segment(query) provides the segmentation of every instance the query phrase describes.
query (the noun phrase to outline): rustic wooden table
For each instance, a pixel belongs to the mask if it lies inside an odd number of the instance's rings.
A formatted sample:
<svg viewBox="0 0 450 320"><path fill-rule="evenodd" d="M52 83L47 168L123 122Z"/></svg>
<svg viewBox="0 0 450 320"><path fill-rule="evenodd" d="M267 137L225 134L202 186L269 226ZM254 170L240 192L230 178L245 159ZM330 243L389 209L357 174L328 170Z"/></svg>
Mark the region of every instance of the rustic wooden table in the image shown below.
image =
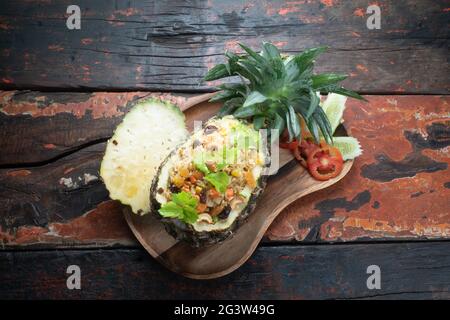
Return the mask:
<svg viewBox="0 0 450 320"><path fill-rule="evenodd" d="M319 0L303 1L206 0L188 1L65 1L16 0L0 2L0 120L0 298L295 298L450 298L450 209L449 32L450 10L448 1L380 0L376 3L381 9L381 29L369 30L366 25L368 1ZM129 107L129 102L143 96L154 95L181 102L189 95L212 90L211 83L200 83L207 69L223 59L222 51L237 49L238 40L257 47L263 39L272 41L286 52L296 52L307 47L327 44L331 49L316 63L319 71L341 71L350 75L345 85L366 95L369 104L349 100L345 115L347 131L361 141L365 153L356 160L352 172L336 185L306 197L288 207L272 225L254 256L240 269L223 278L207 281L188 280L165 270L142 249L129 231L117 203L110 200L97 172L106 141ZM74 2L81 7L81 30L67 30L65 9ZM68 290L66 269L70 264L81 267L82 290ZM366 285L369 265L378 265L381 270L381 290L369 290Z"/></svg>

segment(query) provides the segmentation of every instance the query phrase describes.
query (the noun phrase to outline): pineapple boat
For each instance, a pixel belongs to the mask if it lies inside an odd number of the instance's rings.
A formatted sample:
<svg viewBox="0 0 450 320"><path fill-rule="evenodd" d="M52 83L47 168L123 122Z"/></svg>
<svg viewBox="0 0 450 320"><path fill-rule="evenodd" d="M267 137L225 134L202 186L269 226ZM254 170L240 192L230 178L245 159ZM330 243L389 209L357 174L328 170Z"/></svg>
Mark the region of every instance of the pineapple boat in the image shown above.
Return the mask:
<svg viewBox="0 0 450 320"><path fill-rule="evenodd" d="M169 233L177 239L184 240L195 246L212 244L226 239L252 211L258 197L264 189L266 178L263 174L270 161L266 144L267 139L248 122L231 116L213 118L190 136L186 129L184 115L176 105L156 99L144 99L136 102L117 128L109 141L101 164L100 173L111 198L129 206L136 215L154 214L161 219Z"/></svg>
<svg viewBox="0 0 450 320"><path fill-rule="evenodd" d="M276 129L283 139L283 131L288 137L286 144L300 162L307 167L312 176L319 180L325 180L339 175L344 160L352 159L362 153L357 139L350 137L333 137L334 131L341 121L345 103L345 96L365 100L360 95L339 85L346 75L331 73L315 74L313 70L315 58L326 48L312 48L293 56L282 55L276 47L269 43L263 43L261 52L256 52L241 44L244 54L225 53L227 61L210 69L204 79L210 81L231 77L240 78L240 83L225 83L219 86L220 91L209 101L223 101L223 106L217 115L190 136L186 130L184 114L173 104L155 99L138 100L118 127L109 141L101 165L100 174L112 198L130 206L132 211L137 215L153 214L162 220L170 234L195 246L199 246L216 243L227 238L252 211L265 186L264 168L270 165L267 143L257 129ZM329 94L322 106L318 92Z"/></svg>
<svg viewBox="0 0 450 320"><path fill-rule="evenodd" d="M254 208L258 197L264 189L266 178L264 169L270 163L264 137L246 121L237 119L232 116L227 116L222 118L214 118L207 122L202 129L197 131L183 144L173 151L161 165L152 185L150 202L153 206L152 211L160 217L171 235L180 240L185 240L194 246L198 246L217 243L229 237Z"/></svg>

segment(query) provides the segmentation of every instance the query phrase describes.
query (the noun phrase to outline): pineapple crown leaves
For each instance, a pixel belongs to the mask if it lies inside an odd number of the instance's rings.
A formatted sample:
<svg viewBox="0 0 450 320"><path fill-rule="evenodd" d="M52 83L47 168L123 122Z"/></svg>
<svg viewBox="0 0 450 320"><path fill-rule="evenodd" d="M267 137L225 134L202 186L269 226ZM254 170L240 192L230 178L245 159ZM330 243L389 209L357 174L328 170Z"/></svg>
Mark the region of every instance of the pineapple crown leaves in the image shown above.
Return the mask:
<svg viewBox="0 0 450 320"><path fill-rule="evenodd" d="M317 92L336 93L358 99L365 100L359 94L339 86L339 82L345 79L346 75L332 73L314 74L313 70L315 58L326 50L326 47L321 47L308 49L297 55L291 56L283 56L275 45L264 41L259 53L242 44L238 44L245 52L241 54L225 53L228 62L216 66L209 70L204 80L209 81L235 76L241 79L240 83L226 83L219 86L220 91L209 101L223 101L224 105L219 112L219 116L231 114L238 118L253 118L253 122L256 129L265 128L278 129L280 134L287 128L290 140L295 138L300 139L301 133L300 119L303 119L308 129L316 141L320 140L321 134L329 144L332 139L332 129L327 117L319 105L320 99Z"/></svg>

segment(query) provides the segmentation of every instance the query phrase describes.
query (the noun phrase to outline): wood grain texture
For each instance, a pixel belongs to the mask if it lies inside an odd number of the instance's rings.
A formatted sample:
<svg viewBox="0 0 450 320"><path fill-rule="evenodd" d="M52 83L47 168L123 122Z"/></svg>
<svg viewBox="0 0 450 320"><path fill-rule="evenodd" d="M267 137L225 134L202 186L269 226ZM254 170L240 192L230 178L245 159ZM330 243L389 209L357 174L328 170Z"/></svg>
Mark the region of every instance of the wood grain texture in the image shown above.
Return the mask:
<svg viewBox="0 0 450 320"><path fill-rule="evenodd" d="M448 96L368 96L368 104L349 100L345 116L345 125L350 135L358 137L365 152L355 162L354 168L346 178L331 188L306 197L286 208L266 233L265 241L296 241L311 242L446 238L450 236L449 216L450 176ZM107 192L98 178L99 163L104 149L104 143L126 110L126 102L139 94L129 93L87 94L92 103L72 102L88 98L80 93L59 93L58 99L47 93L27 93L29 102L24 103L17 92L1 92L3 99L0 106L0 130L3 164L17 164L0 168L0 241L6 247L25 245L44 247L137 245L121 214L122 206L108 199ZM81 111L93 107L95 101L105 101L101 112ZM26 166L29 158L39 162ZM189 110L197 115L202 107ZM42 146L53 144L58 148L46 148Z"/></svg>
<svg viewBox="0 0 450 320"><path fill-rule="evenodd" d="M249 261L240 269L225 277L212 280L196 281L176 275L162 267L142 249L26 251L0 251L0 299L358 299L450 299L450 280L448 276L450 269L450 242L429 242L424 243L323 245L260 247ZM66 268L74 264L81 268L81 290L68 290L66 286ZM369 265L378 265L381 270L381 290L368 290L366 284L368 276L366 270Z"/></svg>
<svg viewBox="0 0 450 320"><path fill-rule="evenodd" d="M158 1L154 0L138 1L94 1L82 0L77 2L81 9L81 30L67 30L66 25L66 7L73 3L68 0L61 1L17 0L0 2L0 88L7 89L53 88L64 89L126 89L137 90L141 88L156 90L210 90L215 83L202 83L202 78L209 67L221 61L225 50L236 50L238 40L253 46L259 46L262 40L271 40L285 52L297 52L308 47L326 45L331 49L319 59L317 70L343 72L351 75L345 84L350 88L361 92L389 93L396 92L445 94L449 92L449 17L448 2L444 0L377 1L382 13L381 30L369 30L366 26L368 2L363 0L351 1L266 1L242 0Z"/></svg>
<svg viewBox="0 0 450 320"><path fill-rule="evenodd" d="M0 95L0 122L2 126L0 133L0 166L6 167L11 166L44 164L84 147L97 143L104 142L111 136L115 128L120 122L132 103L139 98L154 97L170 101L179 105L184 104L191 95L179 94L140 92L131 92L113 93L109 92L79 93L60 92L46 93L34 91L2 91Z"/></svg>

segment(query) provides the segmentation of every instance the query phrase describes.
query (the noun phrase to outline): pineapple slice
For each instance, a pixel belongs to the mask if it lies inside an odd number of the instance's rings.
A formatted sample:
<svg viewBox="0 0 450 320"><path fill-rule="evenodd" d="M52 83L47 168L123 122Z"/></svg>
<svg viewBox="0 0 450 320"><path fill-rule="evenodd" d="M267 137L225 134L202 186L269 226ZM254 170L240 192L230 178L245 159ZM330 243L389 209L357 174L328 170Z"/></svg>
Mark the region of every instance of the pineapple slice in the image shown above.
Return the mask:
<svg viewBox="0 0 450 320"><path fill-rule="evenodd" d="M134 213L142 215L150 212L150 189L153 178L162 162L175 147L185 141L189 135L186 128L184 114L175 105L155 99L145 99L137 102L127 114L120 125L116 129L112 138L108 141L105 154L101 163L100 174L112 199L117 200L124 204L129 205Z"/></svg>

